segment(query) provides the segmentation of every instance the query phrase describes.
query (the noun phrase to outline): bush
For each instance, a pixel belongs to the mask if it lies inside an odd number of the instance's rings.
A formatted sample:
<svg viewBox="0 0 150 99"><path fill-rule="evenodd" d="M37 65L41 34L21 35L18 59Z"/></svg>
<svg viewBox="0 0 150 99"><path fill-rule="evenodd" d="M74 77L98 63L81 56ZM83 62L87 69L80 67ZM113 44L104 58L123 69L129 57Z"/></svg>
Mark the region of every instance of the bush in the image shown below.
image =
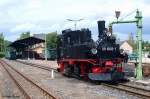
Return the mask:
<svg viewBox="0 0 150 99"><path fill-rule="evenodd" d="M4 52L0 52L0 58L1 58L5 57L5 53Z"/></svg>

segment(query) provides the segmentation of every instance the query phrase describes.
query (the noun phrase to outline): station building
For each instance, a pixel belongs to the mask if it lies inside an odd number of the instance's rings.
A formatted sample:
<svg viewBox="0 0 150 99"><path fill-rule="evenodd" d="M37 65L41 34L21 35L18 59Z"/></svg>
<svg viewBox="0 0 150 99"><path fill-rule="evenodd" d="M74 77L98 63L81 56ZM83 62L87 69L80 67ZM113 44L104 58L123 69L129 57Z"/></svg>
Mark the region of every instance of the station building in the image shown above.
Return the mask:
<svg viewBox="0 0 150 99"><path fill-rule="evenodd" d="M45 48L44 43L45 45L45 40L35 37L30 37L23 39L14 41L14 42L9 45L9 47L12 47L14 52L17 54L15 54L17 58L24 59L44 59L45 57L44 53L43 53Z"/></svg>

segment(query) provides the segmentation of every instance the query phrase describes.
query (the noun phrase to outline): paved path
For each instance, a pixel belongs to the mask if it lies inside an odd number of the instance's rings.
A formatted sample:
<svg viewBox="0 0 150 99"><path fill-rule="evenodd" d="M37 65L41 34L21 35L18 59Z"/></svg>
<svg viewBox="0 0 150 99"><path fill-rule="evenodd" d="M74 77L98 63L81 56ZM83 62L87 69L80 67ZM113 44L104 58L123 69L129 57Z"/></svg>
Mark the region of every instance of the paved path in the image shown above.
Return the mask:
<svg viewBox="0 0 150 99"><path fill-rule="evenodd" d="M46 66L57 69L58 67L57 62L55 61L51 61L47 60L49 61L41 60L22 60L18 59L19 61L23 61L31 63L39 64L45 66Z"/></svg>

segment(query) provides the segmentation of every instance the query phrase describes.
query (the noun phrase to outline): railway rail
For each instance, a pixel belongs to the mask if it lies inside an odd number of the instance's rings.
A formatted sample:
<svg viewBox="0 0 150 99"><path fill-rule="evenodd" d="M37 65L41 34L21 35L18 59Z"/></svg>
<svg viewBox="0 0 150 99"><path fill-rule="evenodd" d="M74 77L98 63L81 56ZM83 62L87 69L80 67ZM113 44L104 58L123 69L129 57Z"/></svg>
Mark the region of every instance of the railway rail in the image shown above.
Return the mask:
<svg viewBox="0 0 150 99"><path fill-rule="evenodd" d="M125 84L121 84L121 83L117 85L113 85L104 83L102 83L102 85L112 88L119 90L124 91L132 95L135 95L141 98L142 99L150 99L150 90L143 89L143 88L136 87L129 85Z"/></svg>
<svg viewBox="0 0 150 99"><path fill-rule="evenodd" d="M147 90L142 88L129 85L120 83L118 85L114 85L105 83L100 83L103 85L109 87L114 88L118 90L124 91L130 94L135 95L144 99L150 99L150 90ZM53 69L53 68L47 67L41 65L30 63L25 62L21 61L17 61L17 62L21 62L20 63L28 65L39 68L50 71L51 70ZM58 70L54 69L55 70L56 73L57 71Z"/></svg>
<svg viewBox="0 0 150 99"><path fill-rule="evenodd" d="M29 91L28 93L27 91L23 86L23 84L19 83L21 82L16 79L16 74L14 77L14 73L17 74L18 74L18 76L22 77L25 81L26 82L30 83L30 84L40 92L41 92L41 95L43 96L39 96L43 98L41 99L58 99L58 96L57 98L41 87L35 83L33 82L35 81L33 81L23 74L14 68L6 62L4 60L0 60L0 64L1 64L12 79L14 82L18 87L18 88L22 93L24 98L27 99L31 99L34 97L30 95L31 93L29 95Z"/></svg>
<svg viewBox="0 0 150 99"><path fill-rule="evenodd" d="M127 63L135 64L137 62L129 62ZM143 65L147 64L150 65L150 63L142 63Z"/></svg>

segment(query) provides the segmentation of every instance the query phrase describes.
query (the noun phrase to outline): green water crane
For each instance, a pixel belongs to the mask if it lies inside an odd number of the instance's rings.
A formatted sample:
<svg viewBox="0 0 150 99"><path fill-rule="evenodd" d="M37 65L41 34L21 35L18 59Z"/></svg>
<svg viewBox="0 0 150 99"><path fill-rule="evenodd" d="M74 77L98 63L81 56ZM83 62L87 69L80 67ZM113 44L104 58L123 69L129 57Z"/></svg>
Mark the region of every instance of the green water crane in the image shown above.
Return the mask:
<svg viewBox="0 0 150 99"><path fill-rule="evenodd" d="M138 50L138 57L139 61L137 66L136 67L136 79L141 79L142 77L142 12L138 10L137 9L135 19L133 20L129 20L123 21L119 20L118 22L119 15L120 17L120 12L118 11L116 11L116 15L117 21L114 21L109 24L109 30L112 34L113 29L112 31L113 24L117 24L128 23L136 23L137 28L137 32L136 36L137 36Z"/></svg>

